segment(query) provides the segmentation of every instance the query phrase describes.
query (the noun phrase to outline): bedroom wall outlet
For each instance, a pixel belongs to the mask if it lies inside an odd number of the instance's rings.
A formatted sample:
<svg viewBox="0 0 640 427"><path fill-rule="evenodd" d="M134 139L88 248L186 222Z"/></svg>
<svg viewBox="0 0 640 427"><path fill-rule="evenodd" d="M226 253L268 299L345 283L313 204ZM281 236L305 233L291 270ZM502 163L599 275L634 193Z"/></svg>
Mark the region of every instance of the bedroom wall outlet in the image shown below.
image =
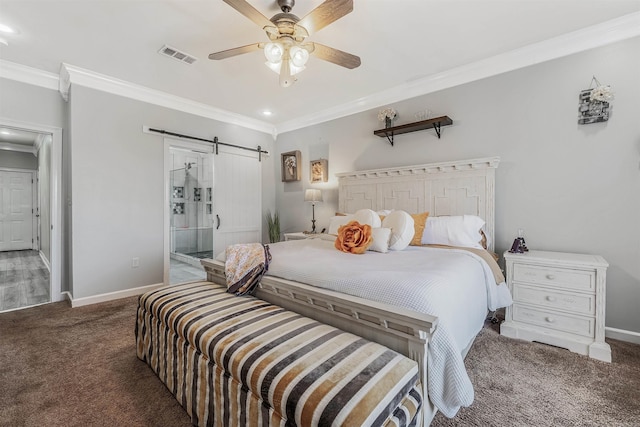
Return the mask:
<svg viewBox="0 0 640 427"><path fill-rule="evenodd" d="M131 264L132 268L138 268L139 266L139 259L138 257L134 257L133 259L132 257L132 262Z"/></svg>

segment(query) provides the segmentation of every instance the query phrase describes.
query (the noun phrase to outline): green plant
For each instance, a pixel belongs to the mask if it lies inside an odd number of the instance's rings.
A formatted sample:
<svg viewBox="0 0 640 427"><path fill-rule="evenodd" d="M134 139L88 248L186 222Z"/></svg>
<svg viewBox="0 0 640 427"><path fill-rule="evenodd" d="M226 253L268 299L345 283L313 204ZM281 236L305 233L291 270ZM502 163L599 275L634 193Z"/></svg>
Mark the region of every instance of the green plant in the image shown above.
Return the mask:
<svg viewBox="0 0 640 427"><path fill-rule="evenodd" d="M280 241L280 224L279 217L277 211L272 215L271 211L266 211L265 218L267 222L268 227L268 231L270 243L275 243Z"/></svg>

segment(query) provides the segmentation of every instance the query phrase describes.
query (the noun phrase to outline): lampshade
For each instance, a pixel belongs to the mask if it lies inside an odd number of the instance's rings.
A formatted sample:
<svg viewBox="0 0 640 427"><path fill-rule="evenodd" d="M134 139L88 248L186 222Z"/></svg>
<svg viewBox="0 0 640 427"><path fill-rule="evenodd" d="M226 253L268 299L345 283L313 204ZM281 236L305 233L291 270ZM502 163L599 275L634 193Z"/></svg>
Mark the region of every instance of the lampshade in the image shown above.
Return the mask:
<svg viewBox="0 0 640 427"><path fill-rule="evenodd" d="M264 48L264 53L267 60L271 63L275 64L280 62L284 53L284 47L279 43L267 43Z"/></svg>
<svg viewBox="0 0 640 427"><path fill-rule="evenodd" d="M309 58L309 52L305 49L298 46L292 46L289 51L291 61L294 66L303 68L308 60Z"/></svg>
<svg viewBox="0 0 640 427"><path fill-rule="evenodd" d="M318 189L307 189L305 190L304 201L307 202L311 202L313 203L318 202L322 202L323 200L322 195L322 191Z"/></svg>

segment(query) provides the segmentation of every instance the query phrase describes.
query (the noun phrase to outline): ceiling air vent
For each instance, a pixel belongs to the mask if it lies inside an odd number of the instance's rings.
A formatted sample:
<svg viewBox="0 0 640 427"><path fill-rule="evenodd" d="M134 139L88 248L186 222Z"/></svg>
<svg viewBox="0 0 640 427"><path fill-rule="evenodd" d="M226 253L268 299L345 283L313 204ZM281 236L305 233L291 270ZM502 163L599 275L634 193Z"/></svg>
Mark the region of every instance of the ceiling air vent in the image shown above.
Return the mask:
<svg viewBox="0 0 640 427"><path fill-rule="evenodd" d="M197 58L188 54L187 54L167 45L165 45L157 52L163 55L168 56L179 61L186 63L190 65L196 62Z"/></svg>

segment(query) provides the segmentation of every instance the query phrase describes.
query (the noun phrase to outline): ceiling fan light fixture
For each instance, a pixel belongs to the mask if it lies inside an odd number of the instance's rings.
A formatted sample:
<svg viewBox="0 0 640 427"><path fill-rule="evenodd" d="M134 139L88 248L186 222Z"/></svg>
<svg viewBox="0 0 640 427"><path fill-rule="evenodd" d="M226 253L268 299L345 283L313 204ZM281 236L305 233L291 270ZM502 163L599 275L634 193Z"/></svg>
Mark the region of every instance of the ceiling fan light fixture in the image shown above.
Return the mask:
<svg viewBox="0 0 640 427"><path fill-rule="evenodd" d="M265 56L268 62L275 64L277 64L281 62L284 52L284 47L279 43L270 42L265 45L264 50Z"/></svg>
<svg viewBox="0 0 640 427"><path fill-rule="evenodd" d="M279 82L281 87L288 87L292 85L296 80L291 72L290 60L285 58L282 62L282 66L280 70L279 77Z"/></svg>
<svg viewBox="0 0 640 427"><path fill-rule="evenodd" d="M265 64L267 67L277 74L279 74L282 66L282 62L273 63L269 61L266 61Z"/></svg>
<svg viewBox="0 0 640 427"><path fill-rule="evenodd" d="M296 67L304 69L304 65L305 66L309 58L309 52L305 49L298 46L292 46L289 51L292 64Z"/></svg>

